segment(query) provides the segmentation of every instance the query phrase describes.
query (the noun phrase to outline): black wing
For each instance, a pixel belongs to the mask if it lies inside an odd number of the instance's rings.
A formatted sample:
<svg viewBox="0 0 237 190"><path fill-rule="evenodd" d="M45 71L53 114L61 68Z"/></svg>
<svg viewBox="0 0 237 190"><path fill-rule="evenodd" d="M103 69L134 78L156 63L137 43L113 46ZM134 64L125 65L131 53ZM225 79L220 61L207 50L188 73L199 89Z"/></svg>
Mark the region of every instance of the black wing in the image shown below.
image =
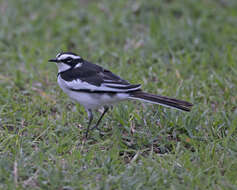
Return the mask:
<svg viewBox="0 0 237 190"><path fill-rule="evenodd" d="M91 62L84 61L82 65L79 67L71 69L60 74L60 76L67 82L65 82L68 87L73 90L86 90L93 91L114 92L129 92L134 91L140 89L140 84L133 85L131 84L127 81L114 74L110 71L103 68L95 64L89 63Z"/></svg>

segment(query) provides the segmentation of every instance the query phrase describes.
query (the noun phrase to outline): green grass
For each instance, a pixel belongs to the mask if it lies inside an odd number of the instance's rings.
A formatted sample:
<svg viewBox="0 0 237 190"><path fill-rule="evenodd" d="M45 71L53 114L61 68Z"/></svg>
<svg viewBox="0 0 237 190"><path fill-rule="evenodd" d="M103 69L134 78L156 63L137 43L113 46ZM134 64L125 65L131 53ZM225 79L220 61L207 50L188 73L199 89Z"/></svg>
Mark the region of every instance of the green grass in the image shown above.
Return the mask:
<svg viewBox="0 0 237 190"><path fill-rule="evenodd" d="M98 1L46 1L2 0L0 6L0 189L127 189L201 189L237 189L237 63L237 0L168 0L112 1L108 0ZM73 104L59 88L56 81L57 69L55 65L46 61L62 51L72 51L93 62L110 69L133 83L141 83L145 91L183 99L195 103L192 112L187 113L138 102L127 102L117 105L104 119L100 126L106 135L102 136L96 131L91 132L89 141L82 142L87 123L87 115L82 106ZM99 111L94 116L99 118Z"/></svg>

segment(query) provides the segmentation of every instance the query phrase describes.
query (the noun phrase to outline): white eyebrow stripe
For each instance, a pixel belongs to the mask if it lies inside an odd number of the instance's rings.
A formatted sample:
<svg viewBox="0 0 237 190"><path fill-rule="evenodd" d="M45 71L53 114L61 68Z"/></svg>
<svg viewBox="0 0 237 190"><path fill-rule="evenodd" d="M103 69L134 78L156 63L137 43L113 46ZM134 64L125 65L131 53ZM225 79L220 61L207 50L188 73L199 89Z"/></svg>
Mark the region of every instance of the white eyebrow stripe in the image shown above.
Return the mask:
<svg viewBox="0 0 237 190"><path fill-rule="evenodd" d="M82 57L70 54L62 54L64 55L59 55L58 60L63 60L69 57L73 59L79 59Z"/></svg>
<svg viewBox="0 0 237 190"><path fill-rule="evenodd" d="M58 53L56 56L57 59L61 54L62 53Z"/></svg>

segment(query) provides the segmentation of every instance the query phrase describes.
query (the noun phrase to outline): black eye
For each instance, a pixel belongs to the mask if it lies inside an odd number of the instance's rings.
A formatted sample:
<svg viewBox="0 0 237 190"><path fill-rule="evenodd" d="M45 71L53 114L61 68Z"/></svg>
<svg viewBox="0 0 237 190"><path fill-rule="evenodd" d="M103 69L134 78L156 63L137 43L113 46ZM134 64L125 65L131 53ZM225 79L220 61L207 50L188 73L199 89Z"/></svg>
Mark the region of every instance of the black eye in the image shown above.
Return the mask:
<svg viewBox="0 0 237 190"><path fill-rule="evenodd" d="M72 61L73 59L69 57L69 58L66 59L67 64L68 63Z"/></svg>
<svg viewBox="0 0 237 190"><path fill-rule="evenodd" d="M74 60L70 57L67 58L63 60L61 61L65 63L70 63Z"/></svg>

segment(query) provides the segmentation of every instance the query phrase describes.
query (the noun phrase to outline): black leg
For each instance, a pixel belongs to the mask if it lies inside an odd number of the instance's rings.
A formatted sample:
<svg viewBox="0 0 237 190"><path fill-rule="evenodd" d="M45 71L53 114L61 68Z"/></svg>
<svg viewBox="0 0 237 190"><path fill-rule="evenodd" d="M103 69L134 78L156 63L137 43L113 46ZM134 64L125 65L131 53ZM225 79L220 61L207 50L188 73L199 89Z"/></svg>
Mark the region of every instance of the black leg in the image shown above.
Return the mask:
<svg viewBox="0 0 237 190"><path fill-rule="evenodd" d="M93 115L91 109L89 109L87 110L89 122L88 123L87 130L85 136L87 139L88 135L90 128L91 123L93 119Z"/></svg>
<svg viewBox="0 0 237 190"><path fill-rule="evenodd" d="M99 131L98 127L103 117L109 109L110 108L106 106L105 108L104 106L104 110L102 114L94 127L91 128L91 130L98 129Z"/></svg>

